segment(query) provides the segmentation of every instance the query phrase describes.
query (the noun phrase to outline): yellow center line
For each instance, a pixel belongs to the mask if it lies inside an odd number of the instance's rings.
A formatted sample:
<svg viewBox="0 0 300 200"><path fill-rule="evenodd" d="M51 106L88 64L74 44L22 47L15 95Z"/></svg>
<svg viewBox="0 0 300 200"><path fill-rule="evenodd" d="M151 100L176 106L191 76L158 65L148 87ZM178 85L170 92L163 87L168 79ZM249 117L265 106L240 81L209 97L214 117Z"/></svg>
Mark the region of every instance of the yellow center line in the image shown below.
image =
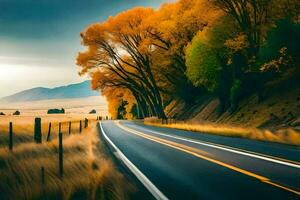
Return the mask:
<svg viewBox="0 0 300 200"><path fill-rule="evenodd" d="M285 190L294 193L298 195L300 195L300 191L297 191L292 189L278 184L273 182L268 178L240 168L234 166L215 159L207 157L206 155L211 155L208 153L195 148L189 147L185 145L170 141L143 133L139 131L134 130L121 125L119 121L118 121L116 122L117 126L126 131L136 135L155 142L162 144L181 151L185 152L194 156L208 161L238 172L257 179L265 183ZM200 153L205 154L205 155L201 155Z"/></svg>

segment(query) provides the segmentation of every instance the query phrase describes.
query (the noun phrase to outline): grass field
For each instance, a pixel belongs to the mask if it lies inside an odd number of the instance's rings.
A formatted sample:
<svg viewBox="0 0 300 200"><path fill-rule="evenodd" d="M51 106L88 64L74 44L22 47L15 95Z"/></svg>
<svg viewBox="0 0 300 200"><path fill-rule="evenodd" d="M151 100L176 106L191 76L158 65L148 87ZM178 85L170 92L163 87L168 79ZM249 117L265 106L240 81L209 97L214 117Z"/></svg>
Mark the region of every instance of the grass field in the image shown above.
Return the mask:
<svg viewBox="0 0 300 200"><path fill-rule="evenodd" d="M0 199L3 200L9 199L13 200L20 199L87 199L126 199L127 195L135 189L125 179L122 174L118 172L113 163L105 153L101 141L97 135L96 120L97 116L103 116L107 115L105 104L97 98L89 98L85 99L61 100L51 100L47 101L6 104L0 104L0 112L4 112L6 116L0 116ZM61 178L59 174L58 143L59 122L62 124L63 140L63 152L64 174ZM42 122L42 144L38 144L34 143L34 121L36 117L40 117ZM14 144L12 152L8 150L8 140L9 122L13 122L13 142ZM48 108L63 108L66 110L66 114L61 114L47 115L46 113ZM52 126L50 141L46 141L50 121ZM89 127L85 130L83 119L89 118ZM15 110L19 110L22 114L18 116L11 115ZM88 114L91 109L96 109L98 114ZM82 133L79 133L79 121L82 120ZM69 135L69 122L72 122L72 133ZM42 181L42 166L44 169L44 181Z"/></svg>
<svg viewBox="0 0 300 200"><path fill-rule="evenodd" d="M58 142L56 138L50 142L41 144L30 143L20 144L13 149L13 152L9 152L6 148L0 148L0 193L1 199L72 199L76 198L91 199L125 199L126 195L125 193L126 189L124 178L115 168L112 162L102 153L101 144L97 136L94 123L89 129L85 129L82 134L73 134L70 136L64 136L63 142L64 152L64 175L62 179L58 174ZM45 167L45 183L42 185L41 176L41 167Z"/></svg>
<svg viewBox="0 0 300 200"><path fill-rule="evenodd" d="M92 109L96 110L98 115L102 115L103 116L108 115L107 107L107 103L104 97L100 96L96 96L92 97L81 98L69 99L58 99L44 100L36 101L22 102L2 103L0 101L0 112L4 112L7 115L11 115L14 111L19 110L24 117L24 115L28 116L45 115L48 109L59 108L57 109L64 108L67 114L88 114Z"/></svg>
<svg viewBox="0 0 300 200"><path fill-rule="evenodd" d="M0 112L7 114L4 116L0 116L0 147L4 146L8 140L9 123L13 122L13 132L15 133L14 140L14 144L33 142L34 120L36 117L40 117L42 121L42 126L43 140L46 140L50 121L51 123L51 139L57 138L58 132L58 127L59 123L62 123L62 133L68 133L69 126L69 122L72 121L72 132L75 133L79 132L79 121L87 118L91 120L95 120L97 116L106 116L107 114L106 100L102 97L96 96L97 97L92 97L73 99L57 99L37 101L27 102L0 103ZM46 110L55 108L64 108L67 114L56 114L48 115ZM21 113L21 116L15 116L11 114L18 109ZM87 114L93 109L97 110L97 114Z"/></svg>
<svg viewBox="0 0 300 200"><path fill-rule="evenodd" d="M295 130L291 129L283 129L275 131L258 129L256 128L251 128L235 126L226 125L209 123L194 123L190 121L185 122L181 121L172 122L172 121L167 124L162 124L162 120L155 118L149 118L144 120L144 125L149 125L169 128L173 128L182 130L193 131L195 132L213 134L234 137L238 137L251 139L264 141L295 145L300 145L300 133Z"/></svg>
<svg viewBox="0 0 300 200"><path fill-rule="evenodd" d="M50 121L51 123L51 139L55 139L57 137L59 129L59 123L63 124L62 125L62 132L67 135L69 131L69 122L72 122L71 129L72 133L79 133L80 119L83 127L83 121L86 117L91 122L95 121L98 115L70 114L65 115L63 114L48 115L44 114L45 115L36 115L38 116L31 115L11 116L13 115L7 116L0 116L0 147L2 147L8 143L9 122L13 123L14 140L14 144L17 145L20 143L24 143L33 142L34 124L35 117L40 117L42 121L42 132L43 140L45 141L47 137L49 126Z"/></svg>

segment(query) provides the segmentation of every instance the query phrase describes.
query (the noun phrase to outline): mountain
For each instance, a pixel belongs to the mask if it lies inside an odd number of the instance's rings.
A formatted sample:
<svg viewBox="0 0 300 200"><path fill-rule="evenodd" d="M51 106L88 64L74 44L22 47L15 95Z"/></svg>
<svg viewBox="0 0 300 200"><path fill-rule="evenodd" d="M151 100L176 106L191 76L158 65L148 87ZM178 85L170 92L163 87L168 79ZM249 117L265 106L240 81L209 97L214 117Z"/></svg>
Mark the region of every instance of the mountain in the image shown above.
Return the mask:
<svg viewBox="0 0 300 200"><path fill-rule="evenodd" d="M48 88L40 87L30 89L19 92L10 96L5 97L1 99L0 100L2 102L15 102L36 101L40 100L57 99L63 99L80 98L94 96L99 96L99 92L91 90L91 83L89 80L80 83L64 86L52 88Z"/></svg>

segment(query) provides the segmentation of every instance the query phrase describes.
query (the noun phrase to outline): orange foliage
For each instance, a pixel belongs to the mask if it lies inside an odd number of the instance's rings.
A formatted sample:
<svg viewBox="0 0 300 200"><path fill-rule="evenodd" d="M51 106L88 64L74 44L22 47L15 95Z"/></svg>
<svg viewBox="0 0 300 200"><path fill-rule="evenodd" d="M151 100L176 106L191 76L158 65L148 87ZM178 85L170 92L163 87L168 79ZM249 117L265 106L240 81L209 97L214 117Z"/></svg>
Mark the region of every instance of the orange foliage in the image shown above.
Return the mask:
<svg viewBox="0 0 300 200"><path fill-rule="evenodd" d="M126 107L126 116L124 116L128 119L132 119L133 117L131 113L132 106L136 103L134 98L129 90L124 88L116 88L108 87L103 90L103 95L107 98L108 104L108 109L113 119L116 119L118 114L117 109L121 103L122 101L122 100L127 102L128 104Z"/></svg>
<svg viewBox="0 0 300 200"><path fill-rule="evenodd" d="M196 34L205 27L213 24L222 14L222 12L214 9L210 2L203 0L181 0L175 3L168 3L163 5L158 11L151 8L138 7L118 14L117 16L111 17L105 22L93 24L86 29L81 35L82 39L82 44L87 47L87 51L79 53L76 64L80 66L80 75L89 74L92 78L92 83L93 89L100 89L109 102L110 112L112 116L116 116L116 106L122 99L128 102L126 109L128 114L136 101L135 98L144 99L147 106L153 106L151 113L163 117L162 98L166 98L166 102L170 93L164 92L176 86L166 76L166 74L181 77L185 77L185 72L184 49ZM184 78L178 81L185 81L188 79Z"/></svg>

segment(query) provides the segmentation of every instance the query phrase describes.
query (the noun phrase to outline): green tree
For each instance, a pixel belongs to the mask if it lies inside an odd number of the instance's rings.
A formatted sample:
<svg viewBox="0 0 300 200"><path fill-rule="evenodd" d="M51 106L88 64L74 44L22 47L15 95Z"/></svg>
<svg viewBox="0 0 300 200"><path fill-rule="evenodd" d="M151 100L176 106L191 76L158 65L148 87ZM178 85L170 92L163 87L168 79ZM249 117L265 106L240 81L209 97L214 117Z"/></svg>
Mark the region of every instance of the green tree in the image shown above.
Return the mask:
<svg viewBox="0 0 300 200"><path fill-rule="evenodd" d="M198 38L195 38L187 49L186 54L187 75L194 85L199 87L204 86L208 91L213 92L217 89L219 84L218 77L220 73L221 69L221 64L214 50Z"/></svg>
<svg viewBox="0 0 300 200"><path fill-rule="evenodd" d="M270 29L267 35L266 40L259 53L259 63L257 64L262 64L270 61L279 57L280 55L280 49L285 48L286 48L287 53L293 58L296 63L300 63L300 47L298 42L295 41L300 41L300 24L287 19L282 19L277 22L274 28Z"/></svg>
<svg viewBox="0 0 300 200"><path fill-rule="evenodd" d="M233 37L238 34L235 30L233 25L229 18L225 16L217 23L213 26L205 29L204 31L199 32L197 36L193 40L186 50L187 75L194 85L203 87L214 94L218 97L220 101L220 105L219 109L220 113L224 112L230 104L230 90L235 73L234 66L230 63L231 53L227 46L225 44L228 39Z"/></svg>

